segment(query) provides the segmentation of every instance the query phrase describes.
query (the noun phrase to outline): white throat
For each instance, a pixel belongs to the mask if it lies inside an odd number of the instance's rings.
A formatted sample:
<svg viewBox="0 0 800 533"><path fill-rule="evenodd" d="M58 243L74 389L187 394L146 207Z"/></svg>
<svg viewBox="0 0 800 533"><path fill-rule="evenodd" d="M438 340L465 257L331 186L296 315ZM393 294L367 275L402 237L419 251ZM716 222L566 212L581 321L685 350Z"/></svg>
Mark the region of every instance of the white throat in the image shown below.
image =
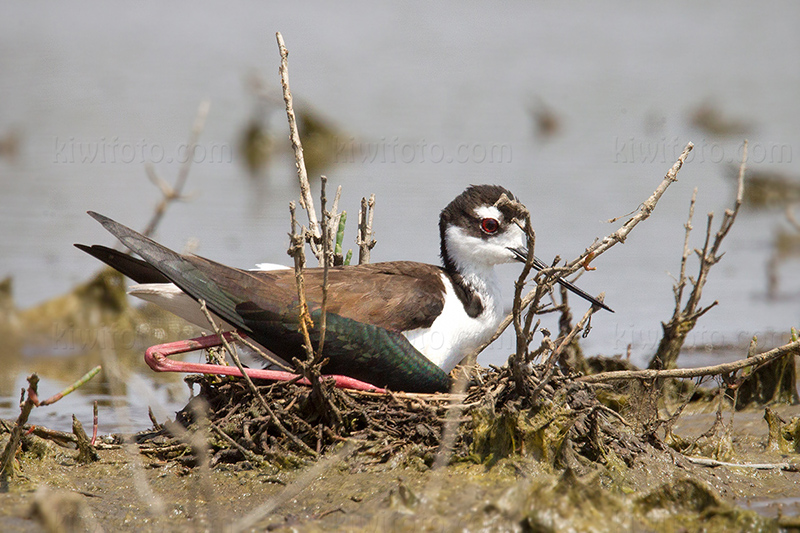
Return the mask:
<svg viewBox="0 0 800 533"><path fill-rule="evenodd" d="M482 304L482 310L476 317L469 316L449 276L442 273L445 290L445 304L441 313L429 328L422 328L403 333L413 346L445 372L449 372L462 360L490 338L503 318L502 300L499 282L494 269L495 264L507 262L506 252L502 257L495 253L496 246L486 246L486 241L467 235L461 228L451 227L446 230L446 242L448 258L466 286L477 294Z"/></svg>
<svg viewBox="0 0 800 533"><path fill-rule="evenodd" d="M454 226L446 229L446 245L449 257L458 273L460 274L467 285L479 294L485 308L495 303L499 304L499 299L492 302L486 301L496 295L499 296L499 285L494 268L496 264L507 262L506 258L498 258L487 245L482 247L483 241L467 235L461 228Z"/></svg>

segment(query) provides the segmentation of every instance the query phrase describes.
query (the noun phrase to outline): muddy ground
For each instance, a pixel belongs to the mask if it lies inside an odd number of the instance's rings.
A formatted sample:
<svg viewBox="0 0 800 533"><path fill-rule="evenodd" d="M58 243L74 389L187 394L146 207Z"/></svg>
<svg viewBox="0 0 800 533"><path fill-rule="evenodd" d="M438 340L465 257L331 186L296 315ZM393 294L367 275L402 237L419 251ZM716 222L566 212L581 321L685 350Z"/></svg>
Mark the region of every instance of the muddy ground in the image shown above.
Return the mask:
<svg viewBox="0 0 800 533"><path fill-rule="evenodd" d="M677 452L640 455L631 468L607 463L579 476L570 470L557 470L533 459L506 458L489 467L462 459L435 471L411 449L396 454L384 463L345 446L332 450L321 459L303 465L278 467L270 464L255 468L246 462L201 468L180 460L162 461L139 453L137 445L101 450L99 462L86 465L76 463L77 452L37 438L34 446L18 457L19 474L0 492L0 531L76 530L199 531L239 530L302 531L458 531L462 530L539 531L777 531L778 527L800 529L800 472L695 465ZM766 451L767 429L762 410L747 410L734 415L734 463L782 463L798 461L799 456ZM700 435L714 422L714 409L708 404L692 406L675 427L677 435L688 438ZM776 410L785 420L800 414L798 406L783 406Z"/></svg>

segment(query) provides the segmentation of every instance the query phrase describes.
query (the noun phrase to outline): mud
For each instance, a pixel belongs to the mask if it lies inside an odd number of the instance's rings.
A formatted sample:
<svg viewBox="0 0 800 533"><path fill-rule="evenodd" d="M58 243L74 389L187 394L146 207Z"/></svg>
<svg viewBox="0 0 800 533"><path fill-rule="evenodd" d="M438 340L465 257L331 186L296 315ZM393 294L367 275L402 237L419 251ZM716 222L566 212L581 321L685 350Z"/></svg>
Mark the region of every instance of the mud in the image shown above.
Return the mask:
<svg viewBox="0 0 800 533"><path fill-rule="evenodd" d="M779 526L800 528L799 472L695 465L679 453L669 450L638 455L630 467L621 462L595 466L579 476L573 469L555 469L546 462L512 455L489 466L464 457L437 471L411 445L381 459L362 452L364 447L334 447L321 459L255 466L246 461L207 468L196 467L194 460L162 460L140 453L137 444L99 450L100 461L85 465L76 461L77 450L62 448L31 435L18 457L17 474L0 494L0 529L7 531L78 530L94 529L155 531L243 529L286 531L298 530L409 531L495 530L512 531L776 531ZM763 410L749 410L733 415L733 463L786 463L800 460L797 454L768 450L768 429ZM675 433L688 440L702 435L716 419L711 405L692 405L675 426ZM800 414L798 406L775 407L776 414L786 420ZM242 521L256 511L250 526Z"/></svg>

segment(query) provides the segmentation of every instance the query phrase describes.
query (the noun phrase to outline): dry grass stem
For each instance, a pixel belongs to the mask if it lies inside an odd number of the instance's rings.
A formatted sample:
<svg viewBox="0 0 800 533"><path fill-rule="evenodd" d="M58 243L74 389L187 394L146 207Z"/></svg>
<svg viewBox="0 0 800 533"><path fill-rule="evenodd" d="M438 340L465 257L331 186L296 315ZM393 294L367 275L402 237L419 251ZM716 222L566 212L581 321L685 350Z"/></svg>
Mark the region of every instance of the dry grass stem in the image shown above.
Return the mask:
<svg viewBox="0 0 800 533"><path fill-rule="evenodd" d="M451 398L449 407L446 418L443 424L441 442L433 465L433 469L441 468L449 464L451 458L458 433L458 429L464 408L463 399L470 380L465 370L459 374L450 391Z"/></svg>

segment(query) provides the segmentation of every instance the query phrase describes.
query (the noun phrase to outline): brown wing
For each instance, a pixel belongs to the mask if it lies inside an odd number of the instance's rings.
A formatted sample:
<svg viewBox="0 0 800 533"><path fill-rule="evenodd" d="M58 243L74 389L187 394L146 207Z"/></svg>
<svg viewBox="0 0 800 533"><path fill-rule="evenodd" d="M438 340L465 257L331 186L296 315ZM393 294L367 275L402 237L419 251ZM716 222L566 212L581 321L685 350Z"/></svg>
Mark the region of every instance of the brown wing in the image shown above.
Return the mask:
<svg viewBox="0 0 800 533"><path fill-rule="evenodd" d="M442 269L433 265L411 262L387 262L353 266L333 267L328 270L328 291L327 310L344 317L378 326L393 331L402 331L430 326L443 307L445 287L441 278ZM294 270L280 270L265 272L251 272L264 283L259 289L260 296L265 299L297 303L297 291ZM311 308L322 306L323 268L309 268L304 270L304 278L307 300Z"/></svg>

